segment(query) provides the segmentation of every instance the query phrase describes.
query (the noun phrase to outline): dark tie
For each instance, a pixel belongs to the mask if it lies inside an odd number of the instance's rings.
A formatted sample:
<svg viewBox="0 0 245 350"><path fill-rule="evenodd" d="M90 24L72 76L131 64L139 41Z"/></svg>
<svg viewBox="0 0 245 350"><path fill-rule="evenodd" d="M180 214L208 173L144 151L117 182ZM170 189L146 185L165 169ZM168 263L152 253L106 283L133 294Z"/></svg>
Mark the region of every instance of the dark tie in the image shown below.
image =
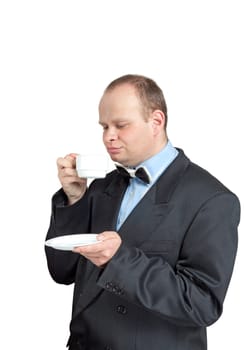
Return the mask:
<svg viewBox="0 0 245 350"><path fill-rule="evenodd" d="M127 178L132 178L136 177L148 184L149 184L151 180L148 172L145 167L140 167L137 169L133 169L124 167L120 165L116 164L116 167L119 173L123 176Z"/></svg>

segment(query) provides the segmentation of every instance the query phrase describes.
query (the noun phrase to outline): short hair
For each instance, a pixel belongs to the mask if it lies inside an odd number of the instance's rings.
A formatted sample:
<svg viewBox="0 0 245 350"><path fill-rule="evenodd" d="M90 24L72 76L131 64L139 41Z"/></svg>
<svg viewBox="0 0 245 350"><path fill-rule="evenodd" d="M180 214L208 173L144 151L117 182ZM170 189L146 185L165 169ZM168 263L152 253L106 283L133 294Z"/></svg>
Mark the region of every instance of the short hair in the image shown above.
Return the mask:
<svg viewBox="0 0 245 350"><path fill-rule="evenodd" d="M105 93L110 91L119 86L125 84L129 84L133 86L142 103L143 107L148 111L152 112L157 109L161 110L165 116L165 130L167 125L167 107L165 99L161 88L157 85L155 81L145 76L132 74L127 74L129 75L124 75L114 80L109 84L105 90Z"/></svg>

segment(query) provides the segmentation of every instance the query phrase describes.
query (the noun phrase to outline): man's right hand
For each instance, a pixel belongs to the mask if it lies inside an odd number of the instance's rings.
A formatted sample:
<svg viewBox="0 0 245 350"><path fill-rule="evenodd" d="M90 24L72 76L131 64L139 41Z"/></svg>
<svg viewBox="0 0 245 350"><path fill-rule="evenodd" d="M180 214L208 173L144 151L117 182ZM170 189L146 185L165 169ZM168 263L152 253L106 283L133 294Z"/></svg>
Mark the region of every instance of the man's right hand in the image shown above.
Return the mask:
<svg viewBox="0 0 245 350"><path fill-rule="evenodd" d="M87 179L79 177L76 170L76 154L72 153L62 158L57 158L58 177L61 183L62 187L68 198L68 203L69 205L73 204L79 200L84 194L86 190L87 186Z"/></svg>

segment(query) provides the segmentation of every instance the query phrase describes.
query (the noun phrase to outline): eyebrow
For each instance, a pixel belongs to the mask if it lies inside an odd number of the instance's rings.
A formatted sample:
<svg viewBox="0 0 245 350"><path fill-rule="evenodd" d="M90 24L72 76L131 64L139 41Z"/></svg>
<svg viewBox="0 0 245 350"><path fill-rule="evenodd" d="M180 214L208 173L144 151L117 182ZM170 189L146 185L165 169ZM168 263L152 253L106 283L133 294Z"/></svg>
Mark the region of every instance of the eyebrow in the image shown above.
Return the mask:
<svg viewBox="0 0 245 350"><path fill-rule="evenodd" d="M119 119L115 119L111 121L112 124L121 123L128 123L129 121L130 120L121 119L117 118ZM100 121L97 122L101 125L107 125L107 123Z"/></svg>

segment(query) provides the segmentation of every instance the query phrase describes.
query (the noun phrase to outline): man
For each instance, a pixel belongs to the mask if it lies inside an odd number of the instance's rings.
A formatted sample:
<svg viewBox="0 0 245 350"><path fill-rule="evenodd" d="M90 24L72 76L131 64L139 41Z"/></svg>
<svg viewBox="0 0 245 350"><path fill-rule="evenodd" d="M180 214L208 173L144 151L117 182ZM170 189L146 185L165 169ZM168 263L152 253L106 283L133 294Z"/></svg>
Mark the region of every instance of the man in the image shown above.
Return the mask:
<svg viewBox="0 0 245 350"><path fill-rule="evenodd" d="M63 188L53 196L53 211L47 238L73 233L98 233L99 244L77 247L72 253L46 248L49 271L56 282L66 284L75 283L72 318L70 326L71 334L68 344L70 350L84 349L93 350L105 349L110 350L207 350L206 328L217 320L222 312L222 306L232 273L237 247L237 231L240 209L237 197L206 171L190 161L182 150L174 148L168 139L166 131L167 119L167 107L161 90L153 80L142 76L128 75L114 80L106 89L99 104L99 122L103 129L103 142L111 158L118 167L103 179L97 179L87 188L86 180L78 177L75 168L75 153L57 160L59 178Z"/></svg>

